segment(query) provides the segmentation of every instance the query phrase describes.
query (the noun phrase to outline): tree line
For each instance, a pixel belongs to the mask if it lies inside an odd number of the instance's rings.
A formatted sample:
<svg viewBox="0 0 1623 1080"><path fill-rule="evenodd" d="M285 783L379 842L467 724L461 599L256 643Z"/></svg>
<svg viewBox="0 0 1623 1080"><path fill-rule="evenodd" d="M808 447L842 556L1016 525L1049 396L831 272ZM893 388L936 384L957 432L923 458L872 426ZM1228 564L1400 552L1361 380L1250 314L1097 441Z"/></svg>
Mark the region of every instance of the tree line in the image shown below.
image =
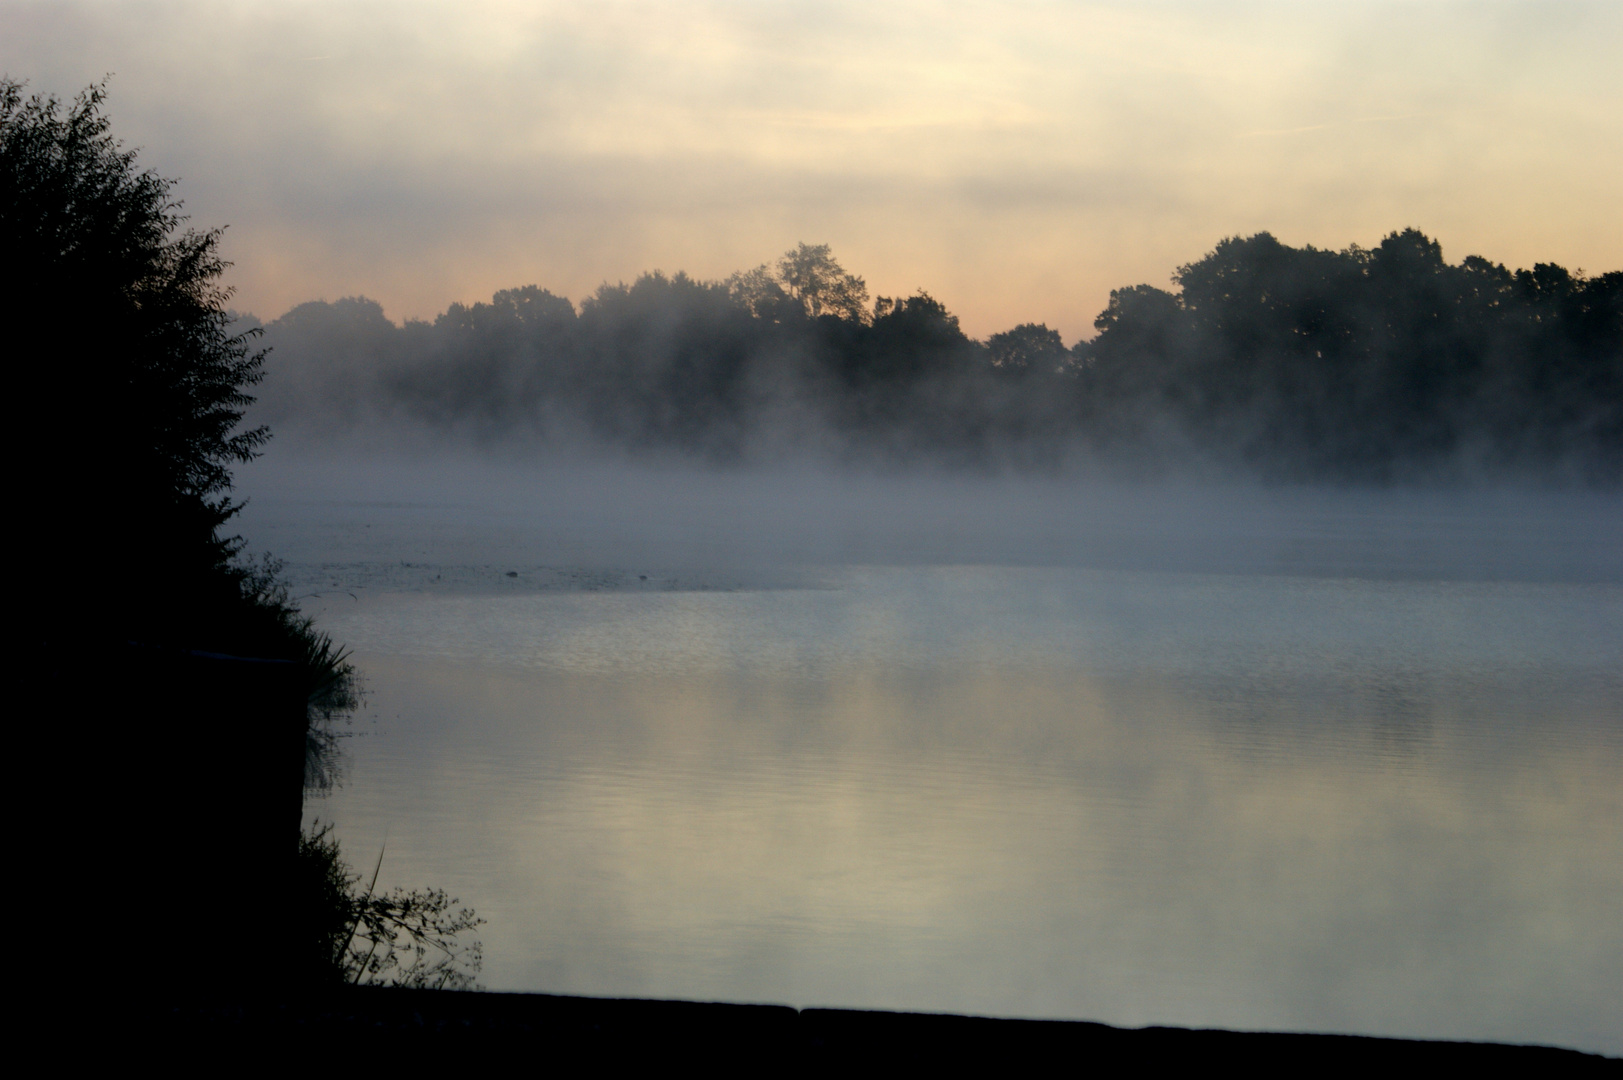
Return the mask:
<svg viewBox="0 0 1623 1080"><path fill-rule="evenodd" d="M1069 345L1043 324L1024 324L979 342L964 334L954 314L929 294L870 300L864 281L844 270L827 246L801 244L778 261L714 282L656 272L598 289L578 305L535 285L497 292L488 303L454 304L436 319L395 324L365 298L302 304L265 327L271 349L263 419L333 432L387 419L472 439L598 440L615 446L726 461L819 448L836 454L1043 467L1082 457L1155 468L1194 459L1235 465L1278 478L1382 481L1479 469L1557 472L1607 484L1623 476L1623 271L1591 277L1548 263L1515 272L1476 256L1449 265L1436 241L1408 228L1367 249L1294 248L1265 233L1229 240L1174 273L1171 291L1144 284L1113 291L1094 338Z"/></svg>

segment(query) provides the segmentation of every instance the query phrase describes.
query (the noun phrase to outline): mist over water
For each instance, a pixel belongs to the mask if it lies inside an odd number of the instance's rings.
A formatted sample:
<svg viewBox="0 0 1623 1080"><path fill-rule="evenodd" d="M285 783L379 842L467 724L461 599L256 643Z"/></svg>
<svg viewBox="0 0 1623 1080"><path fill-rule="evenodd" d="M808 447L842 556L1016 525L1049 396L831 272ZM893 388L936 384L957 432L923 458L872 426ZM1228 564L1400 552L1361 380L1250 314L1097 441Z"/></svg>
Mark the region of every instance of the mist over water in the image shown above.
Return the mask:
<svg viewBox="0 0 1623 1080"><path fill-rule="evenodd" d="M337 822L348 851L387 850L383 880L441 882L487 917L485 982L494 988L1087 1018L1107 1021L1536 1041L1618 1052L1623 1046L1609 1003L1623 988L1615 898L1623 888L1623 507L1605 493L1503 488L1470 491L1115 482L926 471L700 467L586 458L540 462L475 453L314 455L283 446L241 472L244 536L283 557L303 607L355 651L369 690L342 786L306 814Z"/></svg>
<svg viewBox="0 0 1623 1080"><path fill-rule="evenodd" d="M442 448L410 452L274 446L266 457L243 469L239 488L249 499L242 526L254 545L293 562L295 572L316 562L409 562L475 574L486 587L525 589L537 584L530 574L508 582L485 571L587 568L598 571L715 575L710 583L794 581L808 566L864 564L999 564L1232 573L1329 575L1383 579L1623 581L1623 502L1614 493L1521 486L1425 489L1274 485L1198 476L1150 482L915 469L862 469L827 465L710 467L683 460L655 463L610 457L504 454Z"/></svg>

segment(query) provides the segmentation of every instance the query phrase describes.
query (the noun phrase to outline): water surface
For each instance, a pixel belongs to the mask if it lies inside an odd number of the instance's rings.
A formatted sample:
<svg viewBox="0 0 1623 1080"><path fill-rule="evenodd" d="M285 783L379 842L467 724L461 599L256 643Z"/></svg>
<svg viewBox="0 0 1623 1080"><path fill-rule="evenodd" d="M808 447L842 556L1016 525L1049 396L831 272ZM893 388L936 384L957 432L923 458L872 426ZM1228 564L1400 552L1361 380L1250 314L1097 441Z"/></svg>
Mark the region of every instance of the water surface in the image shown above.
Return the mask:
<svg viewBox="0 0 1623 1080"><path fill-rule="evenodd" d="M1324 519L1322 506L1270 538L1273 550L1136 567L1111 559L803 561L704 565L692 548L642 566L608 544L597 560L567 535L507 519L484 534L439 504L270 499L251 520L301 556L290 570L323 625L354 648L369 691L342 787L307 812L333 822L358 863L386 845L384 882L445 886L486 917L484 983L492 988L1095 1019L1118 1024L1171 1024L1531 1041L1622 1052L1623 968L1623 589L1592 554L1533 573L1416 570L1413 543L1390 574L1364 573L1394 535L1438 535L1379 506L1327 567L1278 560ZM446 551L446 520L463 531Z"/></svg>

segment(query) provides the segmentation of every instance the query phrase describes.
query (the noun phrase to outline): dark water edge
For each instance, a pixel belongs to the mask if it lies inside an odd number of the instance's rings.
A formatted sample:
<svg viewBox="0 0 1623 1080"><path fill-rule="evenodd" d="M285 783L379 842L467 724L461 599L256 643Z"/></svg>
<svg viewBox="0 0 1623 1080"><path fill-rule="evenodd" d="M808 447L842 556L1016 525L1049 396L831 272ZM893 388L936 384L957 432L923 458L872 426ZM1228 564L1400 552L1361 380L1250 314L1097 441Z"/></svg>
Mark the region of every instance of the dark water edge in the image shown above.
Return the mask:
<svg viewBox="0 0 1623 1080"><path fill-rule="evenodd" d="M486 1055L523 1054L536 1064L588 1060L594 1065L642 1063L746 1064L774 1068L861 1066L879 1063L952 1065L1059 1061L1080 1065L1198 1065L1477 1066L1486 1064L1619 1071L1619 1060L1558 1047L1401 1039L1335 1034L1247 1032L1160 1027L1120 1028L1098 1023L678 1001L356 987L294 999L222 998L139 1010L132 1044L170 1059L224 1062L287 1056L310 1062L421 1062L424 1055L453 1054L461 1063Z"/></svg>

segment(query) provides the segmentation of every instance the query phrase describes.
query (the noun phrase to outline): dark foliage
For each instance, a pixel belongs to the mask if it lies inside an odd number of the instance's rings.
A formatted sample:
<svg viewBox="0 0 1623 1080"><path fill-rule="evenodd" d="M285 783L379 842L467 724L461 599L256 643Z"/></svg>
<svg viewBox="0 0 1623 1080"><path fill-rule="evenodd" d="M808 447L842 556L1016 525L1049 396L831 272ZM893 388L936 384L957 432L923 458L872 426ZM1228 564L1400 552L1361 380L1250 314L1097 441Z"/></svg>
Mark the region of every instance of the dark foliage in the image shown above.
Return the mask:
<svg viewBox="0 0 1623 1080"><path fill-rule="evenodd" d="M1220 450L1268 473L1307 478L1391 479L1417 468L1569 468L1605 483L1623 478L1623 272L1588 279L1547 263L1514 273L1475 256L1449 266L1437 243L1412 229L1389 235L1373 252L1354 247L1338 252L1286 247L1268 234L1226 240L1202 260L1178 269L1179 295L1142 286L1113 293L1080 379L1081 394L1099 407L1131 406L1118 412L1113 438L1145 437L1150 418L1171 417L1201 445Z"/></svg>
<svg viewBox="0 0 1623 1080"><path fill-rule="evenodd" d="M237 508L228 498L232 465L250 460L268 438L268 428L242 426L249 390L262 376L263 353L249 349L258 328L232 329L218 248L221 233L186 230L170 181L138 168L134 153L120 148L100 110L106 90L95 85L66 106L52 97L25 97L20 84L0 79L0 225L7 279L1 298L6 327L31 346L14 354L13 371L21 400L32 410L31 441L17 447L27 465L16 470L25 574L23 604L44 671L77 666L87 651L119 651L130 646L191 649L295 662L308 704L307 782L317 789L331 782L333 724L357 704L353 673L342 651L295 609L278 583L275 564L246 565L237 558L241 542L221 532Z"/></svg>
<svg viewBox="0 0 1623 1080"><path fill-rule="evenodd" d="M266 427L242 427L249 389L262 378L263 353L249 348L259 329L235 330L221 285L220 232L187 230L169 181L143 169L110 135L102 86L91 87L66 107L53 97L25 97L21 84L0 79L0 225L7 279L0 296L6 327L25 347L12 354L18 399L31 409L17 471L26 620L47 671L77 664L87 650L170 647L294 661L301 675L309 708L309 780L318 789L330 781L332 724L357 704L353 673L342 652L290 604L271 562L248 566L237 558L241 542L221 532L237 508L228 498L232 465L250 460L269 437Z"/></svg>
<svg viewBox="0 0 1623 1080"><path fill-rule="evenodd" d="M6 272L3 316L15 339L30 344L13 355L22 401L35 410L32 442L19 445L25 624L35 635L24 649L38 710L60 713L60 688L89 670L90 686L69 697L69 721L96 733L74 761L90 782L74 808L88 822L58 842L76 853L85 836L111 837L101 861L138 894L131 939L163 949L148 971L152 985L167 993L234 975L216 970L235 913L227 904L252 884L269 905L267 978L467 988L479 966L479 944L460 939L482 922L439 890L362 891L326 829L295 835L297 803L298 736L304 735L303 790L334 783L334 724L357 707L356 676L344 653L288 600L275 560L244 563L239 540L220 533L238 508L229 499L231 466L254 458L269 429L241 425L264 359L249 347L259 328L232 329L217 232L185 231L170 181L142 170L109 134L100 85L64 106L0 79L0 229ZM503 395L501 348L487 348L485 383L469 384L469 344L527 321L543 327L572 307L522 289L472 311L452 309L445 321L467 394L448 403L453 413ZM285 320L361 354L370 340L386 358L397 328L311 304ZM165 812L173 773L199 803L195 851L151 827ZM82 925L107 883L80 881L65 905ZM207 890L224 891L195 910ZM88 949L71 952L88 969ZM187 949L184 934L205 938Z"/></svg>
<svg viewBox="0 0 1623 1080"><path fill-rule="evenodd" d="M265 427L240 428L249 388L261 379L262 355L249 348L256 331L234 333L226 310L218 232L186 229L170 181L137 167L134 152L121 149L100 109L106 90L94 86L66 106L53 97L25 97L20 83L0 79L0 235L6 271L0 315L13 339L13 391L28 410L29 441L18 448L28 466L17 469L27 564L36 575L26 600L38 629L59 646L84 639L181 645L286 657L302 648L292 612L263 600L252 574L232 564L238 545L219 531L237 509L228 498L231 465L250 460L269 436Z"/></svg>
<svg viewBox="0 0 1623 1080"><path fill-rule="evenodd" d="M477 989L475 978L482 964L481 943L470 935L484 921L441 890L395 890L381 894L376 891L377 867L364 889L361 877L344 860L337 840L331 837L331 826L316 825L300 834L293 911L305 922L292 938L310 951L299 966L316 983L400 986L439 989Z"/></svg>
<svg viewBox="0 0 1623 1080"><path fill-rule="evenodd" d="M385 418L487 441L525 435L558 442L583 435L616 446L725 460L818 447L849 455L968 464L1050 465L1077 454L1138 465L1198 458L1285 479L1383 481L1505 471L1610 484L1623 476L1623 273L1584 277L1546 263L1515 273L1476 257L1449 266L1436 243L1413 229L1390 235L1374 251L1292 249L1267 234L1229 240L1175 274L1175 292L1142 285L1115 291L1096 322L1097 338L1068 348L1046 325L1026 324L976 343L928 293L857 307L867 288L822 246L801 245L778 261L713 284L659 273L600 289L579 306L534 287L499 293L490 304L456 305L436 321L395 327L370 300L303 305L267 328L278 348L266 416L330 432Z"/></svg>

